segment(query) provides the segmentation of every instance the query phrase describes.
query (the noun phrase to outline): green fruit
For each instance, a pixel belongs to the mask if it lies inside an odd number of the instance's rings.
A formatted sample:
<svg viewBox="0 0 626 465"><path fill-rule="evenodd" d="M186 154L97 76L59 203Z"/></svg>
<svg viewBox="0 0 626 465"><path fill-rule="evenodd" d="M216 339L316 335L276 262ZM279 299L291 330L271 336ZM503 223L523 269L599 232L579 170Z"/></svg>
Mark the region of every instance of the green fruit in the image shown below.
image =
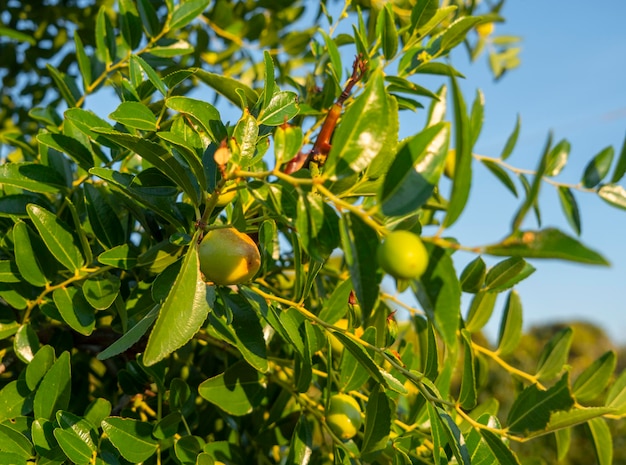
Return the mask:
<svg viewBox="0 0 626 465"><path fill-rule="evenodd" d="M352 397L346 394L336 394L331 397L326 415L326 422L333 432L336 435L343 440L348 440L355 436L359 430L362 424L361 409L356 400Z"/></svg>
<svg viewBox="0 0 626 465"><path fill-rule="evenodd" d="M233 228L224 228L209 231L205 236L199 246L200 269L207 281L211 281L218 285L228 285L239 284L251 280L260 268L260 254L257 246L250 237Z"/></svg>
<svg viewBox="0 0 626 465"><path fill-rule="evenodd" d="M446 156L444 167L444 175L450 179L453 179L454 177L456 165L456 149L450 149Z"/></svg>
<svg viewBox="0 0 626 465"><path fill-rule="evenodd" d="M428 265L428 254L420 238L416 235L408 231L401 230L392 232L386 236L383 242L379 245L377 254L379 264L383 270L392 276L398 279L412 279L420 277L425 271Z"/></svg>

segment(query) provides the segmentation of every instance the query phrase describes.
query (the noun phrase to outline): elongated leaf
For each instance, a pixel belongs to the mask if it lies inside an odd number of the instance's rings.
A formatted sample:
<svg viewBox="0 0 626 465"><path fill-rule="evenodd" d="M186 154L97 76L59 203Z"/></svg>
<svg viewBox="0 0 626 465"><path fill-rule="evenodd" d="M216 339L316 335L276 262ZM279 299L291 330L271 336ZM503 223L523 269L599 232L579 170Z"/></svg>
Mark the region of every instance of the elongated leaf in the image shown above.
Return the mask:
<svg viewBox="0 0 626 465"><path fill-rule="evenodd" d="M112 119L128 127L148 131L156 131L156 117L150 109L145 105L139 102L127 101L128 102L123 102L108 116Z"/></svg>
<svg viewBox="0 0 626 465"><path fill-rule="evenodd" d="M385 4L384 8L380 12L377 19L376 30L377 35L381 39L383 54L386 60L392 60L396 53L398 46L398 32L396 28L393 10L391 4Z"/></svg>
<svg viewBox="0 0 626 465"><path fill-rule="evenodd" d="M165 85L154 69L142 58L136 55L132 55L130 59L131 65L138 65L146 74L149 80L153 85L162 95L167 96L167 89ZM142 5L149 0L139 0L138 6ZM147 24L143 21L144 26ZM141 13L141 8L139 9L140 13Z"/></svg>
<svg viewBox="0 0 626 465"><path fill-rule="evenodd" d="M621 149L619 157L614 170L613 174L611 178L611 183L616 183L620 181L623 177L626 172L626 138L625 138Z"/></svg>
<svg viewBox="0 0 626 465"><path fill-rule="evenodd" d="M334 180L344 178L364 170L379 156L390 156L395 146L397 138L396 127L394 120L395 116L384 87L384 79L381 71L377 70L370 77L364 91L347 109L334 135L331 148L324 169L324 175Z"/></svg>
<svg viewBox="0 0 626 465"><path fill-rule="evenodd" d="M137 0L137 7L141 21L141 23L148 36L155 37L161 30L161 26L153 6L149 0Z"/></svg>
<svg viewBox="0 0 626 465"><path fill-rule="evenodd" d="M103 244L106 248L111 248L122 244L125 240L125 235L120 221L116 213L97 188L90 184L85 184L85 201L90 224L95 235L99 242Z"/></svg>
<svg viewBox="0 0 626 465"><path fill-rule="evenodd" d="M501 465L521 465L515 454L511 450L503 441L503 439L499 437L489 430L481 429L480 432L485 442L497 461Z"/></svg>
<svg viewBox="0 0 626 465"><path fill-rule="evenodd" d="M413 212L422 206L431 196L435 187L439 181L445 161L450 128L448 123L439 123L429 127L404 143L400 148L386 175L379 197L384 214L391 216L400 216Z"/></svg>
<svg viewBox="0 0 626 465"><path fill-rule="evenodd" d="M142 33L142 27L136 5L132 0L121 0L119 3L120 14L118 17L120 23L119 26L125 43L129 50L133 50L138 47L143 34Z"/></svg>
<svg viewBox="0 0 626 465"><path fill-rule="evenodd" d="M34 163L5 163L0 166L0 183L21 188L32 192L45 193L56 193L60 191L65 191L67 187L63 178L57 171L48 166Z"/></svg>
<svg viewBox="0 0 626 465"><path fill-rule="evenodd" d="M464 465L470 465L471 463L465 439L458 426L450 416L449 414L439 407L436 407L437 415L442 427L442 429L454 456L459 464Z"/></svg>
<svg viewBox="0 0 626 465"><path fill-rule="evenodd" d="M475 367L475 356L472 346L470 330L462 330L461 333L464 352L463 373L461 381L461 389L459 395L459 402L464 409L469 410L475 407L477 400L477 379Z"/></svg>
<svg viewBox="0 0 626 465"><path fill-rule="evenodd" d="M340 225L341 241L354 290L358 300L363 309L365 315L369 315L374 309L378 296L379 277L376 272L377 266L373 263L373 259L376 255L379 242L375 232L357 216L351 213L340 218Z"/></svg>
<svg viewBox="0 0 626 465"><path fill-rule="evenodd" d="M485 283L485 289L498 292L506 290L512 287L532 274L536 269L520 257L512 257L498 263L489 270L486 276Z"/></svg>
<svg viewBox="0 0 626 465"><path fill-rule="evenodd" d="M602 391L606 388L613 374L616 364L616 357L614 351L608 351L586 368L579 376L573 384L573 392L574 396L578 402L587 402L592 400L599 396Z"/></svg>
<svg viewBox="0 0 626 465"><path fill-rule="evenodd" d="M277 126L283 124L291 119L299 113L299 108L297 94L290 91L282 91L274 94L266 106L262 110L258 118L259 123L270 126Z"/></svg>
<svg viewBox="0 0 626 465"><path fill-rule="evenodd" d="M36 239L31 238L30 228L24 222L20 221L15 224L13 231L13 237L15 256L15 263L22 277L31 284L38 286L45 286L48 281L45 274L45 262L41 261L42 257L38 253ZM10 282L10 280L6 281L1 282Z"/></svg>
<svg viewBox="0 0 626 465"><path fill-rule="evenodd" d="M72 233L70 228L53 214L38 205L30 204L27 208L29 216L47 247L54 257L64 266L71 271L75 272L83 266L84 260L75 238Z"/></svg>
<svg viewBox="0 0 626 465"><path fill-rule="evenodd" d="M207 285L202 279L199 267L198 249L192 244L187 251L180 271L166 298L161 307L160 312L147 344L143 361L146 366L151 366L166 357L171 353L185 344L195 335L205 320L211 308L212 303L208 298L212 293L207 293Z"/></svg>
<svg viewBox="0 0 626 465"><path fill-rule="evenodd" d="M412 283L413 289L426 314L446 343L451 349L455 347L457 343L456 335L460 321L460 311L461 289L451 257L444 249L430 244L425 244L429 253L429 261L427 269L420 279Z"/></svg>
<svg viewBox="0 0 626 465"><path fill-rule="evenodd" d="M614 155L614 151L613 147L609 146L598 153L589 163L585 169L582 179L583 187L590 188L597 186L609 172Z"/></svg>
<svg viewBox="0 0 626 465"><path fill-rule="evenodd" d="M110 274L105 274L97 277L85 280L83 284L82 289L84 296L91 306L98 310L104 310L110 307L118 296L121 283L118 276Z"/></svg>
<svg viewBox="0 0 626 465"><path fill-rule="evenodd" d="M382 450L386 447L389 438L392 415L391 403L385 392L377 384L369 395L365 413L365 427L362 447L360 452L366 457Z"/></svg>
<svg viewBox="0 0 626 465"><path fill-rule="evenodd" d="M11 260L0 260L0 282L7 283L19 283L21 280L21 276L18 269L15 261Z"/></svg>
<svg viewBox="0 0 626 465"><path fill-rule="evenodd" d="M470 305L470 306L465 327L470 333L480 331L489 320L493 312L493 311L498 293L485 290L484 289L475 294Z"/></svg>
<svg viewBox="0 0 626 465"><path fill-rule="evenodd" d="M486 265L482 258L479 256L471 261L463 270L459 278L462 290L469 293L475 293L480 290L484 282L486 274Z"/></svg>
<svg viewBox="0 0 626 465"><path fill-rule="evenodd" d="M136 265L138 253L134 250L130 248L129 244L123 244L104 252L98 256L98 261L104 265L108 265L126 270L130 270Z"/></svg>
<svg viewBox="0 0 626 465"><path fill-rule="evenodd" d="M208 7L210 0L190 0L177 5L173 11L169 25L170 31L184 27L192 21Z"/></svg>
<svg viewBox="0 0 626 465"><path fill-rule="evenodd" d="M347 350L343 350L339 371L339 376L340 382L346 391L360 389L368 380L370 376L367 370L364 370L358 358L353 355L351 351ZM375 327L369 326L360 337L360 339L375 346L377 332ZM365 349L369 357L374 357L373 351Z"/></svg>
<svg viewBox="0 0 626 465"><path fill-rule="evenodd" d="M576 240L553 228L547 228L539 231L518 231L502 241L501 243L490 245L484 248L484 252L490 254L498 256L516 256L528 258L542 258L559 259L583 263L599 265L609 265L608 261L598 253L588 248Z"/></svg>
<svg viewBox="0 0 626 465"><path fill-rule="evenodd" d="M0 424L0 444L2 444L2 452L12 453L21 458L24 462L33 455L33 446L28 438L20 432L4 424Z"/></svg>
<svg viewBox="0 0 626 465"><path fill-rule="evenodd" d="M26 368L26 374L25 378L28 388L34 391L41 380L54 363L55 359L54 349L48 345L43 345L37 352Z"/></svg>
<svg viewBox="0 0 626 465"><path fill-rule="evenodd" d="M244 167L252 165L257 159L255 155L257 151L257 145L259 138L259 122L249 111L245 110L243 115L236 125L234 132L234 137L239 149L233 156L233 162L237 163Z"/></svg>
<svg viewBox="0 0 626 465"><path fill-rule="evenodd" d="M429 22L437 12L439 5L438 0L418 0L413 7L411 11L411 16L410 18L413 31L414 30L418 30L423 26Z"/></svg>
<svg viewBox="0 0 626 465"><path fill-rule="evenodd" d="M521 119L519 115L518 115L514 129L508 139L504 146L500 156L501 160L506 160L511 154L517 142L519 134L521 123Z"/></svg>
<svg viewBox="0 0 626 465"><path fill-rule="evenodd" d="M63 73L51 64L47 62L46 67L55 84L61 95L69 107L75 107L78 100L81 96L81 93L75 81L69 76Z"/></svg>
<svg viewBox="0 0 626 465"><path fill-rule="evenodd" d="M481 132L484 120L484 106L485 100L483 92L479 89L477 89L475 98L473 102L470 114L471 140L471 146L474 146Z"/></svg>
<svg viewBox="0 0 626 465"><path fill-rule="evenodd" d="M263 398L265 390L261 384L258 372L244 361L241 361L234 364L223 373L208 379L201 383L198 388L198 393L205 399L232 415L241 416L250 413L254 407L258 405Z"/></svg>
<svg viewBox="0 0 626 465"><path fill-rule="evenodd" d="M27 324L22 324L16 333L13 342L13 349L18 358L25 363L30 363L33 359L40 346L39 340L37 334L30 324L26 323Z"/></svg>
<svg viewBox="0 0 626 465"><path fill-rule="evenodd" d="M306 415L300 415L297 423L291 438L289 449L289 454L287 459L287 463L308 465L313 452L314 443L313 440L313 427Z"/></svg>
<svg viewBox="0 0 626 465"><path fill-rule="evenodd" d="M70 398L71 380L70 353L64 351L44 376L35 394L33 406L35 417L53 420L57 411L68 408Z"/></svg>
<svg viewBox="0 0 626 465"><path fill-rule="evenodd" d="M614 206L622 209L626 209L626 189L620 185L614 184L609 184L601 187L598 191L599 197L608 203Z"/></svg>
<svg viewBox="0 0 626 465"><path fill-rule="evenodd" d="M186 194L196 203L200 202L200 194L190 176L190 173L163 147L143 138L101 128L98 128L93 130L114 142L134 152L152 164L177 185L181 187Z"/></svg>
<svg viewBox="0 0 626 465"><path fill-rule="evenodd" d="M539 358L537 369L537 377L548 380L553 378L561 372L565 368L564 366L567 361L572 341L573 334L573 330L568 327L555 334L546 345Z"/></svg>
<svg viewBox="0 0 626 465"><path fill-rule="evenodd" d="M577 235L581 235L581 224L579 208L575 198L571 191L571 189L565 186L559 186L557 191L559 196L561 207L571 227L573 228Z"/></svg>
<svg viewBox="0 0 626 465"><path fill-rule="evenodd" d="M601 418L594 418L587 423L593 441L597 459L599 465L609 465L613 464L613 440L611 432L605 420Z"/></svg>
<svg viewBox="0 0 626 465"><path fill-rule="evenodd" d="M557 176L565 166L571 149L570 143L564 139L557 143L549 154L546 163L546 170L545 175L549 177Z"/></svg>
<svg viewBox="0 0 626 465"><path fill-rule="evenodd" d="M342 74L343 70L342 66L341 55L335 42L326 32L320 29L320 33L324 41L325 47L330 59L330 71L333 78L338 86L342 79Z"/></svg>
<svg viewBox="0 0 626 465"><path fill-rule="evenodd" d="M155 305L142 319L111 345L97 355L98 360L105 360L121 353L127 350L140 340L143 335L145 334L156 319L159 314L160 305Z"/></svg>
<svg viewBox="0 0 626 465"><path fill-rule="evenodd" d="M64 453L74 464L81 465L85 465L89 464L94 451L77 435L71 431L61 429L60 427L54 430L53 434Z"/></svg>
<svg viewBox="0 0 626 465"><path fill-rule="evenodd" d="M241 100L237 92L239 90L243 91L244 94L250 107L255 105L259 97L258 95L254 90L237 80L232 78L198 69L195 74L200 80L215 90L236 105L243 109Z"/></svg>
<svg viewBox="0 0 626 465"><path fill-rule="evenodd" d="M586 422L591 419L598 418L604 415L612 413L614 411L609 407L594 407L588 408L579 407L564 411L558 411L553 413L549 423L545 429L549 431L555 431L560 429L572 427Z"/></svg>
<svg viewBox="0 0 626 465"><path fill-rule="evenodd" d="M482 159L481 161L485 167L489 169L502 183L515 197L518 197L518 193L515 184L512 180L508 173L497 163L491 161Z"/></svg>
<svg viewBox="0 0 626 465"><path fill-rule="evenodd" d="M56 306L64 321L73 329L81 334L87 336L91 334L95 327L95 310L88 302L85 298L81 290L75 287L64 287L56 289L53 293L53 298Z"/></svg>
<svg viewBox="0 0 626 465"><path fill-rule="evenodd" d="M101 425L104 431L111 442L124 458L133 463L137 463L145 461L155 453L158 445L156 441L152 438L152 433L153 425L149 423L135 420L130 418L113 417L109 417L102 421Z"/></svg>
<svg viewBox="0 0 626 465"><path fill-rule="evenodd" d="M522 316L523 314L521 300L518 293L513 289L508 296L499 330L498 345L498 354L506 355L514 351L520 341L522 333Z"/></svg>
<svg viewBox="0 0 626 465"><path fill-rule="evenodd" d="M467 114L466 105L461 91L458 85L456 77L452 76L451 79L452 95L454 114L455 144L456 156L454 177L452 181L452 190L446 215L443 221L443 227L449 227L455 223L464 209L469 196L471 186L472 174L472 166L471 125Z"/></svg>
<svg viewBox="0 0 626 465"><path fill-rule="evenodd" d="M460 44L465 38L468 32L477 24L483 20L479 17L471 16L466 16L454 21L444 32L441 38L440 49L442 51L450 50Z"/></svg>
<svg viewBox="0 0 626 465"><path fill-rule="evenodd" d="M203 101L182 96L173 96L166 99L166 106L171 109L187 115L191 116L195 122L201 126L214 142L219 143L226 137L226 130L222 124L219 111L212 105Z"/></svg>
<svg viewBox="0 0 626 465"><path fill-rule="evenodd" d="M553 386L547 390L540 390L535 384L524 389L515 400L508 415L507 419L511 433L523 435L530 432L543 430L549 422L552 412L563 410L568 410L575 403L571 396L568 385L568 375L567 373Z"/></svg>

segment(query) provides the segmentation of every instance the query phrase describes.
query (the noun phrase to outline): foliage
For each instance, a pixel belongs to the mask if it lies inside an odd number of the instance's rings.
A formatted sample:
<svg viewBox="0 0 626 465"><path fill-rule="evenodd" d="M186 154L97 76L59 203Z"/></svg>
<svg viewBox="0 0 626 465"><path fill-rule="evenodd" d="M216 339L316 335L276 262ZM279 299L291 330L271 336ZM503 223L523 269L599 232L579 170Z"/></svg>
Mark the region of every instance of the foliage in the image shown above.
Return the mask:
<svg viewBox="0 0 626 465"><path fill-rule="evenodd" d="M556 437L555 457L564 458L572 444L572 430L582 425L601 465L613 461L610 423L626 416L626 375L615 372L616 356L610 349L574 371L567 363L574 336L568 327L556 332L529 363L521 357L522 300L514 286L535 272L527 258L560 259L596 265L609 264L605 258L562 230L541 227L539 191L548 184L556 187L571 228L579 235L581 226L575 192L594 194L620 208L626 208L626 191L618 184L626 171L626 150L605 149L591 160L576 186L554 180L567 162L569 142L548 139L535 171L528 173L507 163L519 133L519 121L498 158L472 154L482 126L484 98L479 91L469 107L457 81L463 76L446 58L454 48L465 46L475 59L489 42L490 64L496 78L518 64L514 39L492 35L503 1L493 6L463 1L352 2L332 17L325 2L312 6L289 0L253 2L121 0L82 5L64 2L20 13L26 3L14 2L3 14L9 19L1 30L3 82L0 139L5 156L0 167L0 357L0 462L53 464L378 463L519 463L530 458L516 446L537 438ZM520 201L507 238L472 248L444 235L463 213L469 196L474 163L483 163ZM259 247L262 266L251 283L222 287L204 281L197 246L205 232L229 226L249 235ZM394 229L420 234L428 254L428 267L420 278L397 281L397 289L416 296L417 307L386 291L375 253L382 239ZM363 426L352 440L338 438L324 420L330 397L339 393L354 397L364 414ZM506 296L496 348L480 337L500 295ZM410 115L428 106L426 125L399 141L400 114ZM84 108L102 90L113 89L119 103L109 116ZM461 249L477 256L464 270L456 270L451 255ZM423 75L440 76L444 86L432 90L417 83ZM447 153L456 157L451 181L442 177ZM522 229L531 210L538 219L538 230ZM493 377L506 378L504 396L493 391ZM489 269L482 255L503 257ZM74 32L73 47L65 47L63 36ZM470 298L469 310L461 310L461 295ZM215 99L198 98L199 87Z"/></svg>

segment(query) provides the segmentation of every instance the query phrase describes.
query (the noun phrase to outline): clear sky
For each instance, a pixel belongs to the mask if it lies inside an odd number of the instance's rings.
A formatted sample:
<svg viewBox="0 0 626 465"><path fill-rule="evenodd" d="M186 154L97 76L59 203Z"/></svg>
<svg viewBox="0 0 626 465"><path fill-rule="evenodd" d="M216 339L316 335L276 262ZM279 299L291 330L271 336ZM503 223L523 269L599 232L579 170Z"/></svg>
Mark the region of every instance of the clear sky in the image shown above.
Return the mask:
<svg viewBox="0 0 626 465"><path fill-rule="evenodd" d="M496 27L496 33L522 36L522 65L494 84L487 71L486 58L470 66L461 52L453 57L454 64L468 77L462 85L469 101L478 87L484 91L486 103L484 128L475 150L479 154L498 156L514 125L517 113L522 117L522 128L516 149L508 162L522 168L535 169L549 130L553 130L555 141L565 138L570 141L572 148L568 165L556 180L577 184L589 159L608 145L613 145L618 155L626 135L626 29L622 26L626 13L626 2L619 0L596 2L553 0L549 2L538 0L514 1L508 0L502 12L508 21ZM612 264L611 268L592 267L557 261L532 261L538 270L518 287L523 302L525 327L540 323L577 319L597 323L617 342L626 343L626 212L610 206L593 194L575 193L582 216L582 241L608 258ZM468 208L451 232L465 245L483 245L486 238L497 240L509 232L511 212L520 203L489 173L475 162L475 178ZM544 184L540 200L545 226L555 226L573 235L561 211L555 188ZM501 298L487 330L496 335L502 306ZM456 259L459 264L472 258L467 254ZM535 221L526 221L523 227L536 228Z"/></svg>
<svg viewBox="0 0 626 465"><path fill-rule="evenodd" d="M607 0L600 2L553 0L508 0L502 12L507 21L497 25L495 33L522 36L522 65L497 82L493 81L484 56L471 65L462 49L453 54L453 63L467 78L461 82L469 106L477 88L484 90L486 104L484 128L475 149L476 153L497 157L514 125L517 114L521 115L522 127L516 150L508 161L517 167L535 169L549 130L553 130L555 141L565 138L573 145L568 165L556 180L577 184L588 160L606 146L613 145L618 154L626 134L626 30L623 26L626 10L625 0ZM575 193L582 215L582 241L607 257L613 263L610 268L591 267L556 261L535 261L537 271L518 287L523 302L525 329L534 324L558 321L585 320L601 326L617 342L626 343L626 212L609 206L592 194ZM482 245L502 239L509 231L512 216L520 203L487 171L475 163L474 168L475 177L468 207L458 222L449 232L465 245ZM561 211L555 189L544 184L540 199L545 226L555 226L574 236ZM99 115L106 116L112 111L111 102L99 95L86 101ZM493 318L485 329L492 338L496 336L504 298L499 298ZM459 271L474 255L458 253L455 258ZM416 127L407 119L416 116L403 111L400 124ZM436 90L446 78L422 83ZM536 228L534 221L527 221L523 227ZM485 257L489 265L498 260ZM230 119L231 115L225 112L223 117Z"/></svg>

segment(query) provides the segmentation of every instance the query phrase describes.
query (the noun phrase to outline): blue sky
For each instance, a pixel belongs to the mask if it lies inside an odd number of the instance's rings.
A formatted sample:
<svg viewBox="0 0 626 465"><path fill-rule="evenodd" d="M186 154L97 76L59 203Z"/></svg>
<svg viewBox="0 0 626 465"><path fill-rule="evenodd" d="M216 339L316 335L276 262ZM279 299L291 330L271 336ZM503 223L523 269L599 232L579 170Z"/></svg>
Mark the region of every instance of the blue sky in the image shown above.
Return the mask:
<svg viewBox="0 0 626 465"><path fill-rule="evenodd" d="M454 64L467 76L462 85L467 96L472 96L477 87L485 93L485 119L483 132L474 151L478 153L497 157L514 125L517 113L522 117L522 128L516 149L508 162L522 168L535 169L549 130L553 130L555 140L568 139L572 147L568 164L556 180L577 184L589 159L609 144L619 153L626 135L626 29L622 26L626 13L626 2L618 0L590 3L579 1L554 0L549 2L534 0L519 2L508 0L502 12L507 22L496 27L496 34L518 35L523 38L520 67L494 83L487 70L486 59L470 65L461 53L454 56ZM626 211L609 206L593 194L575 193L582 216L582 241L608 258L613 265L609 268L592 267L556 261L532 261L538 270L518 287L523 302L525 329L534 324L577 319L592 322L603 328L617 342L626 343ZM512 210L520 203L487 172L475 163L475 178L468 208L458 223L450 232L466 245L484 244L485 238L498 239L508 232ZM544 184L540 200L545 226L555 226L573 235L561 211L555 189ZM501 298L487 330L492 335L496 334L502 306ZM460 264L472 258L466 253L455 260ZM533 220L523 224L529 228L537 227Z"/></svg>

